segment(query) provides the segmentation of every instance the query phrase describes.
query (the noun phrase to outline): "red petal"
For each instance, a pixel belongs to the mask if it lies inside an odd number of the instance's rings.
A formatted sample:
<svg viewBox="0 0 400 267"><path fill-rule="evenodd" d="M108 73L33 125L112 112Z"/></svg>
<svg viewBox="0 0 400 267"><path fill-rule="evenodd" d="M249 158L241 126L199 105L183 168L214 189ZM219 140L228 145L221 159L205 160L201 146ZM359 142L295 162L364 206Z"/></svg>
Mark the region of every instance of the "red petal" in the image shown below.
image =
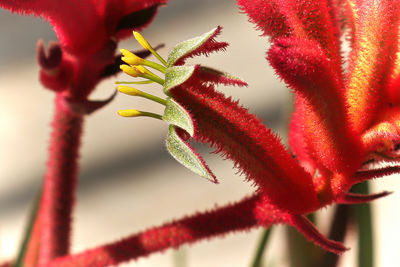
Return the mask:
<svg viewBox="0 0 400 267"><path fill-rule="evenodd" d="M306 115L304 100L301 96L297 96L295 100L295 110L292 115L292 118L290 124L289 139L289 143L290 147L299 163L311 176L314 176L315 172L317 168L317 162L312 157L311 151L307 144L306 132L304 125L306 125L305 113Z"/></svg>
<svg viewBox="0 0 400 267"><path fill-rule="evenodd" d="M395 125L389 122L382 122L372 127L363 133L362 140L368 154L369 153L377 152L384 153L393 150L395 143L400 143L400 137L398 129Z"/></svg>
<svg viewBox="0 0 400 267"><path fill-rule="evenodd" d="M106 22L105 25L110 36L112 36L116 34L119 39L132 36L132 30L140 31L152 21L157 12L159 6L167 3L167 0L101 0L96 6L101 17L104 17Z"/></svg>
<svg viewBox="0 0 400 267"><path fill-rule="evenodd" d="M268 53L268 59L279 75L282 78L294 89L298 99L297 105L303 105L301 108L303 125L302 134L307 144L307 149L312 159L316 160L332 172L350 174L354 172L360 165L363 159L362 147L359 138L350 127L349 120L346 115L345 106L345 101L341 87L341 82L339 76L331 66L331 62L323 52L317 43L306 39L290 38L280 38L275 40L274 44Z"/></svg>
<svg viewBox="0 0 400 267"><path fill-rule="evenodd" d="M13 12L22 13L28 15L33 14L41 17L49 21L53 26L62 45L68 49L71 53L81 53L90 52L92 47L98 47L106 42L107 36L101 19L98 14L93 2L86 0L57 1L45 0L33 0L29 1L15 0L5 0L0 2L0 6Z"/></svg>
<svg viewBox="0 0 400 267"><path fill-rule="evenodd" d="M195 139L204 142L209 143L228 158L235 162L235 165L265 193L277 207L288 210L294 213L302 213L315 209L319 204L315 194L311 177L304 169L300 167L284 147L279 140L269 129L264 126L260 120L245 109L229 98L225 98L222 94L215 91L211 86L207 87L198 83L191 84L189 81L185 86L173 88L170 92L176 101L183 105L193 117L196 125Z"/></svg>
<svg viewBox="0 0 400 267"><path fill-rule="evenodd" d="M32 14L42 17L47 20L52 24L61 44L71 53L80 55L93 53L105 46L111 37L116 35L117 31L117 27L123 17L137 11L148 8L161 3L165 3L167 0L154 0L150 1L140 0L135 1L131 0L121 1L104 0L99 3L97 1L85 0L54 1L48 0L32 0L28 1L18 0L1 0L0 7L10 10L11 12L22 13L28 15ZM149 22L155 12L146 17ZM144 21L138 26L143 27L147 22Z"/></svg>
<svg viewBox="0 0 400 267"><path fill-rule="evenodd" d="M381 108L379 113L374 120L377 122L363 133L362 138L363 144L369 154L378 155L384 160L390 161L399 158L399 153L398 146L400 143L400 107L388 107L386 108Z"/></svg>
<svg viewBox="0 0 400 267"><path fill-rule="evenodd" d="M354 174L351 178L353 180L353 184L359 183L364 181L373 179L378 178L382 178L382 177L400 173L400 166L392 166L394 167L389 167L378 169L366 171L361 171Z"/></svg>
<svg viewBox="0 0 400 267"><path fill-rule="evenodd" d="M346 95L348 110L353 127L358 132L362 132L369 126L381 105L384 104L385 98L388 92L385 92L387 86L391 75L398 41L399 11L400 1L386 0L379 1L373 0L355 1L355 18L354 47L350 56L348 77L346 87Z"/></svg>
<svg viewBox="0 0 400 267"><path fill-rule="evenodd" d="M263 31L265 35L269 35L274 38L292 36L305 38L314 40L318 42L326 54L330 59L335 61L335 69L339 71L341 62L338 35L339 37L339 29L337 24L336 3L334 6L334 1L323 0L319 1L314 1L302 0L298 1L286 0L274 0L270 1L258 0L237 0L238 4L244 12L248 14L250 21L254 23Z"/></svg>

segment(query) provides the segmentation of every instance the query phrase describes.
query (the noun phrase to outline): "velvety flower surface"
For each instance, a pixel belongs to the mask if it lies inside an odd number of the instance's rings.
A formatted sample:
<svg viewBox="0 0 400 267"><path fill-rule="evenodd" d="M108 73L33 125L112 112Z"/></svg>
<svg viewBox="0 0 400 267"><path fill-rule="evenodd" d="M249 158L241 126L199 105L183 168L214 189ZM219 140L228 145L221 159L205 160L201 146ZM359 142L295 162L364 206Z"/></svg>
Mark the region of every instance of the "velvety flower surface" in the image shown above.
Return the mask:
<svg viewBox="0 0 400 267"><path fill-rule="evenodd" d="M74 255L67 255L49 263L54 266L103 266L137 258L154 252L231 232L259 226L267 227L274 223L285 223L296 228L309 239L325 249L338 254L346 250L343 244L327 239L304 216L332 203L354 204L370 201L387 195L387 192L371 195L349 194L348 190L357 183L399 172L399 167L374 165L384 162L395 162L400 160L400 98L398 88L400 77L400 59L398 32L400 2L392 0L297 1L285 0L237 0L238 4L264 34L270 36L272 45L267 54L267 59L280 77L289 85L295 96L295 108L290 126L289 140L290 150L285 148L278 137L255 116L251 114L236 101L226 97L214 88L215 84L246 86L243 81L223 72L200 65L191 66L184 63L187 58L224 50L228 44L214 40L221 31L220 27L175 46L165 61L138 33L134 33L140 43L160 60L160 64L141 59L128 51L122 51L126 65L121 66L122 70L132 76L145 78L162 85L167 98L163 99L126 86L118 88L125 93L147 98L166 106L163 115L135 110L123 110L118 113L126 117L149 116L166 121L169 125L167 148L178 161L198 174L215 181L215 177L202 158L189 144L190 139L210 144L216 151L234 162L236 167L258 188L255 194L238 202L206 212L198 213L130 236L122 240ZM56 47L51 47L44 63L46 77L60 75L59 81L71 83L83 80L74 76L76 67L83 75L87 67L97 68L93 62L104 62L101 56L113 51L112 40L104 41L99 37L98 42L104 44L100 50L95 44L89 51L97 51L75 63L77 45L65 43L61 61ZM343 65L341 40L344 34L349 41L350 54ZM89 91L74 90L80 86L72 86L70 92L74 99L84 99ZM165 74L165 78L159 77L143 66L152 67ZM63 66L55 72L49 71L53 66L52 58ZM45 79L54 89L59 86L50 79ZM104 28L100 31L111 32Z"/></svg>
<svg viewBox="0 0 400 267"><path fill-rule="evenodd" d="M184 126L180 131L181 141L190 147L188 142L191 136L194 140L209 144L225 157L232 160L237 168L256 186L259 194L264 201L254 203L254 208L265 211L261 217L275 223L286 223L296 228L308 238L326 249L339 254L345 250L343 245L325 238L314 227L303 215L316 210L325 204L321 203L316 192L311 174L306 169L302 168L282 144L279 138L268 129L255 115L251 114L236 101L226 97L214 88L214 84L237 85L242 86L247 84L237 78L224 72L200 65L189 66L184 64L185 59L194 55L207 55L213 52L226 48L227 44L223 42L218 42L214 39L220 32L222 28L218 27L209 32L176 45L171 51L165 65L161 70L165 73L165 80L157 81L164 86L164 92L171 97L185 109L193 126L188 129ZM135 64L151 65L126 52L123 60L131 66L120 66L124 71L134 77L150 77L146 70ZM118 87L120 91L130 95L144 95L133 88ZM120 111L120 115L134 117L145 113L134 110ZM202 174L179 157L173 156L183 164L197 173ZM253 226L269 226L261 221L256 220ZM360 196L349 196L348 202L357 202L352 198L360 200ZM225 229L231 229L230 223L220 219L227 224ZM207 234L211 236L217 234L210 230ZM167 148L171 142L167 139ZM243 230L239 227L231 230ZM211 225L203 227L212 229ZM172 231L169 235L175 235ZM219 212L218 208L215 213Z"/></svg>
<svg viewBox="0 0 400 267"><path fill-rule="evenodd" d="M101 49L112 39L126 37L131 33L130 29L135 29L139 30L148 24L156 11L157 6L167 2L160 0L100 0L66 1L34 0L30 1L16 0L1 0L0 7L10 10L11 12L39 16L50 22L53 26L62 46L70 53L75 55L82 54L90 54L97 50Z"/></svg>
<svg viewBox="0 0 400 267"><path fill-rule="evenodd" d="M396 161L398 157L399 128L398 113L398 91L397 86L399 54L398 45L399 2L388 0L381 1L365 0L330 1L263 1L259 0L247 1L238 0L239 7L248 14L250 21L271 38L272 45L267 58L278 74L292 89L296 98L295 111L292 118L289 143L300 164L313 175L316 189L322 202L329 202L339 197L355 183L354 177L358 171L368 171L373 163L384 161ZM341 35L346 35L351 51L346 61L348 66L342 65L341 46Z"/></svg>
<svg viewBox="0 0 400 267"><path fill-rule="evenodd" d="M166 144L179 149L170 151L177 160L200 175L215 179L201 157L193 151L188 142L191 138L209 144L229 159L257 186L258 192L250 197L224 207L218 207L211 211L195 214L130 236L125 239L78 254L60 258L52 263L56 266L67 266L71 263L81 266L87 265L102 266L140 257L154 252L224 234L231 231L245 230L257 226L267 227L274 223L285 223L296 228L309 239L325 249L335 253L343 253L346 249L343 244L327 239L303 216L331 203L353 204L367 202L387 195L387 192L371 195L346 193L353 184L399 172L400 168L395 166L371 169L370 162L383 161L395 161L398 157L399 115L398 98L395 87L398 83L397 54L397 28L391 29L388 24L397 25L397 1L246 1L238 0L239 4L257 26L271 37L272 45L267 57L279 76L292 88L296 98L295 109L290 128L290 147L294 154L294 158L275 135L256 117L234 101L215 90L214 85L220 83L228 85L246 85L242 81L223 72L199 65L189 66L184 63L186 58L213 52L226 48L228 44L214 40L221 30L217 28L203 35L178 44L171 52L166 61L157 55L163 65L150 63L126 52L123 59L127 64L120 67L131 76L147 78L162 85L168 98L161 99L133 88L119 87L121 92L150 99L166 106L164 116L136 110L122 110L119 115L131 117L148 116L166 120L170 125L170 135ZM343 29L347 29L352 50L349 57L347 69L342 65L340 37ZM143 65L155 68L165 74L165 79L156 76ZM171 102L178 117L166 115ZM145 48L152 49L148 42L138 38ZM346 16L345 25L341 22L341 16Z"/></svg>
<svg viewBox="0 0 400 267"><path fill-rule="evenodd" d="M260 1L237 1L241 7L265 34L271 36L272 45L267 58L278 74L293 90L296 98L296 106L291 125L290 144L296 160L292 158L276 137L261 123L235 102L215 91L212 80L203 79L201 66L190 68L190 75L171 86L166 82L164 89L189 112L194 124L194 139L209 143L228 158L233 160L238 168L255 183L262 194L279 210L298 215L314 211L330 203L361 203L385 196L387 192L368 196L348 194L350 187L356 183L395 172L398 167L384 167L372 170L368 164L372 161L395 161L398 157L398 110L392 99L397 99L394 90L396 69L398 21L398 1ZM171 52L167 67L173 70L179 64L181 73L184 69L184 59L188 56L207 54L225 48L225 44L216 42L213 38L220 32L216 31L200 45L182 54ZM343 66L341 52L341 34L349 34L351 50L347 67ZM340 16L346 16L346 25L342 25ZM297 225L298 229L305 229Z"/></svg>

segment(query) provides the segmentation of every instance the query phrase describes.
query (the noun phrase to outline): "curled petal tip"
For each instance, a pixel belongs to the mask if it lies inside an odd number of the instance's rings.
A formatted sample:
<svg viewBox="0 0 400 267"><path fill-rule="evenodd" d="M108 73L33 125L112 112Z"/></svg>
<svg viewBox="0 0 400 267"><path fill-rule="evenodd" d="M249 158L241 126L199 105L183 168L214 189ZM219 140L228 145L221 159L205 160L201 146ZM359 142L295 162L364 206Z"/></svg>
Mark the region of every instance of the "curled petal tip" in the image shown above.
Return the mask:
<svg viewBox="0 0 400 267"><path fill-rule="evenodd" d="M63 98L63 102L64 106L68 108L73 112L76 114L81 115L88 115L103 107L111 102L115 97L117 93L117 91L115 91L110 97L104 100L96 101L84 100L86 101L75 101L65 98Z"/></svg>
<svg viewBox="0 0 400 267"><path fill-rule="evenodd" d="M394 192L384 191L383 192L374 194L368 194L364 195L362 194L348 193L344 194L335 201L339 204L356 204L367 203L374 200L384 197L385 197L393 193Z"/></svg>
<svg viewBox="0 0 400 267"><path fill-rule="evenodd" d="M337 241L331 240L326 237L316 229L314 225L305 217L300 215L292 215L289 220L289 224L296 228L300 232L308 239L324 249L331 252L339 255L350 249L345 247L343 243Z"/></svg>
<svg viewBox="0 0 400 267"><path fill-rule="evenodd" d="M37 56L39 64L43 69L47 70L51 70L57 68L60 64L62 60L62 52L61 48L59 44L55 42L50 42L47 51L46 51L43 40L41 38L37 43Z"/></svg>

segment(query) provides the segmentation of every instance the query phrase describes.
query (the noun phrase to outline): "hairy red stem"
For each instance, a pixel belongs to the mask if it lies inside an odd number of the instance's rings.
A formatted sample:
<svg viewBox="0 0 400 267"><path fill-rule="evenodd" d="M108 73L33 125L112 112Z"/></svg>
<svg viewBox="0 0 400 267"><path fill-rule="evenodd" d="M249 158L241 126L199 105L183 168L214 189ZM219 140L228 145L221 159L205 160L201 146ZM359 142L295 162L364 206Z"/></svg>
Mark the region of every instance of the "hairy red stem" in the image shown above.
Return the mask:
<svg viewBox="0 0 400 267"><path fill-rule="evenodd" d="M97 267L113 265L148 255L155 252L159 252L171 247L176 248L183 244L196 242L202 239L210 238L228 233L232 231L246 230L251 227L263 225L268 226L271 224L285 221L289 215L281 212L263 200L258 194L236 203L215 209L211 211L200 213L147 230L113 243L89 250L78 254L65 256L52 261L49 266L65 267L70 266L80 267L87 266Z"/></svg>
<svg viewBox="0 0 400 267"><path fill-rule="evenodd" d="M83 116L72 112L66 105L62 94L58 94L56 98L55 107L56 107L52 126L53 130L51 136L47 166L47 172L45 176L43 187L42 199L39 216L41 227L39 258L39 266L47 266L48 262L57 257L69 254L72 209L73 205L76 185L78 165L78 152L82 130Z"/></svg>

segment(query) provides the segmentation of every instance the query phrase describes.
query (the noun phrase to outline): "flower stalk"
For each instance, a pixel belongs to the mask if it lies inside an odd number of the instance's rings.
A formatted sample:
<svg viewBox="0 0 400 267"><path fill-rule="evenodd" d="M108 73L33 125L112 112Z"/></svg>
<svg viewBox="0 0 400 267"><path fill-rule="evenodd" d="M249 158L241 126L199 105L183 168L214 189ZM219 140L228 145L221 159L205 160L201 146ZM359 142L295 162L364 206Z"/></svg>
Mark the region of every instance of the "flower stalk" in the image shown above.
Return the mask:
<svg viewBox="0 0 400 267"><path fill-rule="evenodd" d="M78 157L84 119L82 114L77 114L73 112L64 105L64 100L62 95L57 95L55 106L56 108L52 125L53 130L51 137L49 151L49 158L47 164L47 170L44 181L42 198L40 207L39 218L41 225L41 231L39 261L39 266L46 266L52 259L69 254L71 239L72 208L75 201L75 197L78 168Z"/></svg>

